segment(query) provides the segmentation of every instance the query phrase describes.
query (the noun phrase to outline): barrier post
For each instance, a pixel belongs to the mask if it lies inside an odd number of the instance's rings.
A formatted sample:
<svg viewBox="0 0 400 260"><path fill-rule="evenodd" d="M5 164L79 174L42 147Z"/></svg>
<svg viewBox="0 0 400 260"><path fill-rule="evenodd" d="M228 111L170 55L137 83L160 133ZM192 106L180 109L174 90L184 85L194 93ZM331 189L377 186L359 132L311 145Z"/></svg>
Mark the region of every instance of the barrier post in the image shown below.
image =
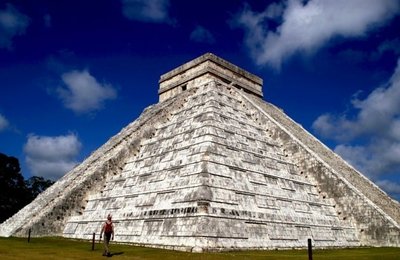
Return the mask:
<svg viewBox="0 0 400 260"><path fill-rule="evenodd" d="M95 233L93 233L92 242L92 251L94 251L95 245Z"/></svg>
<svg viewBox="0 0 400 260"><path fill-rule="evenodd" d="M312 260L312 240L310 239L308 239L308 259L311 260Z"/></svg>
<svg viewBox="0 0 400 260"><path fill-rule="evenodd" d="M31 229L29 229L28 232L28 244L30 241L31 233Z"/></svg>

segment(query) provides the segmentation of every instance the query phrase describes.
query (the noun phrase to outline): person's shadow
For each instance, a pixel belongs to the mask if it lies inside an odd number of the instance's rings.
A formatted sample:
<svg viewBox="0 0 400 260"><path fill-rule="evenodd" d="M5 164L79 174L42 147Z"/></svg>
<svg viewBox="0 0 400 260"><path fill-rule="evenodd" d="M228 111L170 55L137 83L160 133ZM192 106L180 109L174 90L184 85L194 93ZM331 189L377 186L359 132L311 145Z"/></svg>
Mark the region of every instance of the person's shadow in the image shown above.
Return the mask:
<svg viewBox="0 0 400 260"><path fill-rule="evenodd" d="M111 253L107 256L110 257L117 255L121 255L125 252L114 252L116 253Z"/></svg>

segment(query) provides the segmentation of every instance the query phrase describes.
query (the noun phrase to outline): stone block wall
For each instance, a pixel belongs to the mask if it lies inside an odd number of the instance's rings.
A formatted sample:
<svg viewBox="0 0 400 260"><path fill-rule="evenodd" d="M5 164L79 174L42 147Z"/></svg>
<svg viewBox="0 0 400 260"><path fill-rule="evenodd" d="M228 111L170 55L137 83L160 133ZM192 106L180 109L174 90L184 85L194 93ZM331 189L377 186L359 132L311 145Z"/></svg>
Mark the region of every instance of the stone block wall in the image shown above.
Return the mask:
<svg viewBox="0 0 400 260"><path fill-rule="evenodd" d="M325 198L331 198L337 215L344 221L353 223L356 227L361 245L370 246L400 246L399 203L393 200L374 184L364 176L349 165L341 158L320 142L303 128L297 124L286 115L279 109L270 104L265 102L261 102L257 99L247 96L260 110L262 114L267 115L279 125L279 134L282 140L287 140L284 145L289 157L293 158L296 163L302 171L303 175L317 183L316 187L319 193Z"/></svg>
<svg viewBox="0 0 400 260"><path fill-rule="evenodd" d="M167 120L168 116L164 112L164 108L169 106L174 99L146 109L139 119L133 122L123 129L81 163L36 198L36 199L0 225L0 236L26 236L30 228L32 231L32 236L49 236L62 235L67 221L77 215L81 215L85 208L88 201L87 197L101 191L106 180L120 172L125 162L127 156L137 153L140 148L138 145L142 139L148 138L154 121L158 121ZM179 105L179 101L174 104Z"/></svg>
<svg viewBox="0 0 400 260"><path fill-rule="evenodd" d="M318 193L315 180L311 180L300 174L299 166L288 156L284 144L288 141L279 134L278 128L237 92L238 90L215 79L193 90L193 94L186 97L181 105L165 111L169 115L169 120L154 124L155 131L145 140L140 143L140 151L128 159L120 174L108 179L102 191L88 198L88 203L82 215L69 219L64 232L64 237L89 238L92 233L99 228L106 215L112 212L116 226L116 240L121 241L185 250L191 250L195 248L205 250L294 248L306 246L307 238L312 237L319 247L338 246L357 246L360 242L353 223L339 218L331 200L322 198Z"/></svg>

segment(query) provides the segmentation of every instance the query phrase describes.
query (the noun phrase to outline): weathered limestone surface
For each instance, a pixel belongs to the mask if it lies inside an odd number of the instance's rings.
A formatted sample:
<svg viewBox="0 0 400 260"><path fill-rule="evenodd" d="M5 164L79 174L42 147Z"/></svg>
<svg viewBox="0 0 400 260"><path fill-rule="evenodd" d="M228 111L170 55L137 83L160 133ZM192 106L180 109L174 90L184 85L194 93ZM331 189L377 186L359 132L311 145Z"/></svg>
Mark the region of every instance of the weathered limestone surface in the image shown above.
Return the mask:
<svg viewBox="0 0 400 260"><path fill-rule="evenodd" d="M246 71L229 62L222 59L210 53L207 53L169 72L161 75L159 82L160 86L159 93L159 98L160 102L178 94L187 89L193 87L197 87L202 84L195 79L204 78L203 76L207 74L232 85L256 96L262 97L262 79L257 76Z"/></svg>
<svg viewBox="0 0 400 260"><path fill-rule="evenodd" d="M292 140L288 143L286 150L289 156L293 158L301 158L298 162L301 167L308 178L314 178L318 183L318 190L325 196L334 198L335 203L335 207L341 218L345 219L352 218L356 225L360 236L360 241L362 245L377 246L400 246L400 203L392 199L377 186L360 173L353 168L299 125L292 120L279 109L271 104L249 97L259 109L272 120L273 120L289 135ZM300 147L296 146L300 143Z"/></svg>
<svg viewBox="0 0 400 260"><path fill-rule="evenodd" d="M125 164L126 157L133 153L137 153L140 149L139 145L142 139L148 138L153 130L153 125L154 121L162 121L167 117L163 109L169 105L175 100L172 99L167 102L161 103L147 108L139 118L130 124L96 151L92 153L89 157L40 195L31 203L0 225L0 236L25 236L30 228L32 231L32 235L42 236L51 235L62 235L64 228L69 217L81 214L85 208L88 196L101 191L106 180L112 176L118 174ZM179 101L174 103L179 106Z"/></svg>
<svg viewBox="0 0 400 260"><path fill-rule="evenodd" d="M31 227L34 235L62 235L66 237L90 239L94 231L98 233L106 215L112 213L116 228L115 241L197 252L211 250L293 248L306 247L308 238L312 238L316 247L377 246L400 246L399 203L390 199L386 194L274 106L262 100L261 79L211 54L207 54L162 76L160 80L160 103L146 109L142 115L34 201L0 226L0 236L24 236Z"/></svg>

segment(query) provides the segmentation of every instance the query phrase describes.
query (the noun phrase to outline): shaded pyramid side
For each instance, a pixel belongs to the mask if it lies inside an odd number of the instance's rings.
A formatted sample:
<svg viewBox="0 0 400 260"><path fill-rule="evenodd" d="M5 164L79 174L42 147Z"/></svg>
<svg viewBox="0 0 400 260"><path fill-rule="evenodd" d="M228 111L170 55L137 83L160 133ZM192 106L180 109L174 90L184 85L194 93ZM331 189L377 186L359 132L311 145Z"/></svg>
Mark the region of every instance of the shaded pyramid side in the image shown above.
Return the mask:
<svg viewBox="0 0 400 260"><path fill-rule="evenodd" d="M176 100L173 98L167 101L147 108L139 118L124 128L116 135L95 151L86 159L42 193L33 201L0 225L0 236L25 236L31 228L33 236L62 235L66 222L72 215L81 214L87 203L88 196L101 190L106 180L115 174L119 173L124 165L126 158L140 149L139 145L142 139L150 138L154 121L161 120L166 120L167 116L164 112L165 108ZM179 101L174 103L178 105Z"/></svg>
<svg viewBox="0 0 400 260"><path fill-rule="evenodd" d="M98 231L106 214L112 213L116 228L116 241L187 250L198 248L205 250L218 250L238 248L279 248L304 247L308 238L312 237L319 247L338 246L357 246L360 242L353 222L339 218L334 202L318 193L317 182L304 176L293 158L288 156L285 150L286 139L281 138L281 129L265 117L261 120L255 116L261 112L236 89L211 78L209 82L197 85L193 94L177 99L183 101L182 105L169 110L169 122L156 122L153 138L142 141L140 152L128 158L121 173L108 179L103 190L90 196L82 215L77 215L69 219L64 231L64 236L78 238L90 238L93 232Z"/></svg>
<svg viewBox="0 0 400 260"><path fill-rule="evenodd" d="M346 220L350 219L356 226L360 239L361 245L374 246L400 246L400 206L399 202L392 199L376 185L341 158L289 117L280 109L271 104L252 97L248 95L244 95L259 111L258 117L266 117L271 120L280 127L284 131L283 138L288 139L285 146L285 151L289 157L295 158L296 163L306 176L315 180L318 184L318 192L324 196L332 198L335 204L335 208L342 219Z"/></svg>

